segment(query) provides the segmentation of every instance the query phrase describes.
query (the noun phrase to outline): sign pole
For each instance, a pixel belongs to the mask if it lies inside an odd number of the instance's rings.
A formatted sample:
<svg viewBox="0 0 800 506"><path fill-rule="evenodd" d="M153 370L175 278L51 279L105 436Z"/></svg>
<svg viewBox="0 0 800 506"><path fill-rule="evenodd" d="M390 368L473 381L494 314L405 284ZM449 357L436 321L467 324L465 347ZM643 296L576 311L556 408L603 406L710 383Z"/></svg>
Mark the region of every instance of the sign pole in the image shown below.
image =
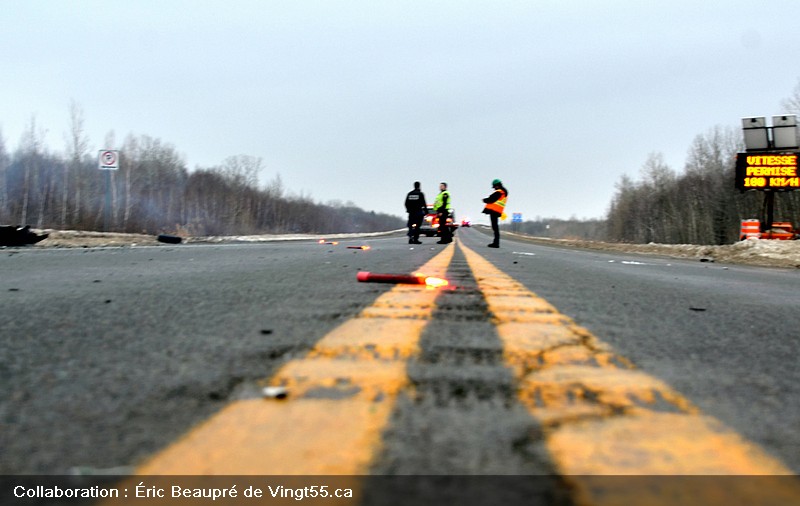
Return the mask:
<svg viewBox="0 0 800 506"><path fill-rule="evenodd" d="M111 171L119 169L119 151L115 150L100 150L98 158L98 169L105 171L105 184L106 190L104 210L104 231L109 232L111 218L112 198L112 184Z"/></svg>
<svg viewBox="0 0 800 506"><path fill-rule="evenodd" d="M110 217L112 200L111 195L111 170L105 170L105 195L104 218L104 231L109 232Z"/></svg>
<svg viewBox="0 0 800 506"><path fill-rule="evenodd" d="M761 231L765 232L772 229L773 225L774 217L774 212L775 192L768 190L764 191L765 218L762 224Z"/></svg>

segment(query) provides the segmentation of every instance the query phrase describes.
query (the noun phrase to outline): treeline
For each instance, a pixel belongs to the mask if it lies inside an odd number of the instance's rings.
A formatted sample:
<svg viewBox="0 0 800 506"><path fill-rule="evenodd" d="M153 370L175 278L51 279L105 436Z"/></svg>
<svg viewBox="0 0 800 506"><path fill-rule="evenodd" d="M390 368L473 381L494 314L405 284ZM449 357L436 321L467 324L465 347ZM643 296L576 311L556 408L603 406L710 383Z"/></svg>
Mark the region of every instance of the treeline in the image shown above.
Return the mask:
<svg viewBox="0 0 800 506"><path fill-rule="evenodd" d="M665 164L660 154L652 154L644 165L638 182L626 176L619 182L607 216L608 240L635 243L700 244L727 244L739 240L741 220L754 218L764 220L764 192L741 192L734 187L736 153L745 151L740 130L717 127L705 134L696 137L690 149L684 172L680 175ZM800 213L800 192L781 192L776 194L774 214L775 221L791 221L796 224Z"/></svg>
<svg viewBox="0 0 800 506"><path fill-rule="evenodd" d="M664 162L663 155L656 153L651 154L642 167L637 181L626 175L618 182L606 218L597 220L563 220L538 218L533 221L503 225L503 229L543 237L636 243L693 244L729 244L739 240L741 219L765 219L764 192L754 191L742 193L734 187L736 154L745 150L741 129L717 127L695 138L689 150L683 173L679 174ZM774 221L790 221L796 226L800 225L800 191L775 193Z"/></svg>
<svg viewBox="0 0 800 506"><path fill-rule="evenodd" d="M607 216L608 240L641 243L655 242L661 243L718 244L732 243L739 239L741 219L765 219L764 192L756 191L742 193L734 187L736 153L745 151L741 129L716 127L705 134L697 136L690 147L683 173L678 174L665 164L661 155L652 154L642 168L639 181L624 176L619 182ZM774 221L790 221L796 226L800 225L800 191L775 193ZM782 103L783 111L800 115L800 82L792 95Z"/></svg>
<svg viewBox="0 0 800 506"><path fill-rule="evenodd" d="M260 158L243 155L231 157L218 166L189 171L182 158L173 146L148 136L129 136L120 148L120 169L110 172L110 187L106 186L106 171L98 170L96 153L89 153L80 115L73 106L72 113L72 128L65 155L48 152L33 120L14 154L9 153L0 134L0 223L47 228L147 233L179 233L189 235L236 235L270 233L337 233L382 231L402 228L405 223L399 217L362 210L351 203L316 203L307 197L288 194L278 175L262 187L257 181L263 165ZM107 195L110 195L110 210L106 215ZM106 140L106 146L114 146L112 138Z"/></svg>
<svg viewBox="0 0 800 506"><path fill-rule="evenodd" d="M736 154L745 150L741 129L715 127L706 133L697 136L690 147L683 172L679 174L665 163L662 154L652 153L642 167L637 181L626 175L619 180L605 220L562 220L538 218L534 221L503 225L503 229L544 237L636 243L697 244L726 244L739 240L742 219L758 219L764 221L766 217L764 192L754 191L742 193L734 187ZM776 192L774 206L774 221L791 221L795 227L800 226L800 191ZM792 95L781 103L785 112L800 115L800 82Z"/></svg>

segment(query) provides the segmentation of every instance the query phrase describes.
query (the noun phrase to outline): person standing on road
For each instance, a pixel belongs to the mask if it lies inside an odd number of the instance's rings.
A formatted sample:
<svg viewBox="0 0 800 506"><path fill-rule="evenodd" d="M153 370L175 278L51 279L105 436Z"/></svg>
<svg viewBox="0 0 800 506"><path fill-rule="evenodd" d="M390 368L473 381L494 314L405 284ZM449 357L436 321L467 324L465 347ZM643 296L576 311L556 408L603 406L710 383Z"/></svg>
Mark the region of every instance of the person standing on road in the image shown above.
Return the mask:
<svg viewBox="0 0 800 506"><path fill-rule="evenodd" d="M447 183L441 181L440 186L440 192L436 197L434 203L434 210L437 214L439 226L440 240L436 244L447 244L452 242L452 228L446 223L449 216L449 211L452 207L452 201L448 190L447 189Z"/></svg>
<svg viewBox="0 0 800 506"><path fill-rule="evenodd" d="M424 194L421 190L419 181L413 183L414 189L408 193L405 202L405 207L408 214L408 228L409 244L423 244L419 240L420 228L425 215L427 214L427 205Z"/></svg>
<svg viewBox="0 0 800 506"><path fill-rule="evenodd" d="M489 215L494 236L494 241L487 246L493 248L499 248L500 240L499 225L498 221L504 213L508 192L499 179L495 179L491 182L494 189L493 193L482 200L486 205L482 212Z"/></svg>

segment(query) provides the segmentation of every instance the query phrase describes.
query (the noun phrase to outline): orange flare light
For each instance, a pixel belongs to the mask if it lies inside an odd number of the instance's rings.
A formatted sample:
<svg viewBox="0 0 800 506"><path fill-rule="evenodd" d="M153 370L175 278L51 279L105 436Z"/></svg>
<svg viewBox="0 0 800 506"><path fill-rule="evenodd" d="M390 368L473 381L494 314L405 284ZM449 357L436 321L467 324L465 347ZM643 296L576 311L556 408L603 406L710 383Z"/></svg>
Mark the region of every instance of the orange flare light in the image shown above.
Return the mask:
<svg viewBox="0 0 800 506"><path fill-rule="evenodd" d="M357 273L357 280L361 282L389 283L398 284L412 284L425 285L433 288L446 286L450 283L445 279L427 276L417 273L411 275L407 274L385 274L362 271Z"/></svg>
<svg viewBox="0 0 800 506"><path fill-rule="evenodd" d="M348 249L354 249L367 250L371 249L371 247L367 245L362 245L364 246L347 246Z"/></svg>
<svg viewBox="0 0 800 506"><path fill-rule="evenodd" d="M449 282L445 279L433 277L426 277L425 282L426 286L433 288L443 287L449 285Z"/></svg>
<svg viewBox="0 0 800 506"><path fill-rule="evenodd" d="M434 288L445 286L449 286L449 282L445 279L436 277L429 276L425 276L424 274L419 272L415 272L414 275L422 279L427 287Z"/></svg>

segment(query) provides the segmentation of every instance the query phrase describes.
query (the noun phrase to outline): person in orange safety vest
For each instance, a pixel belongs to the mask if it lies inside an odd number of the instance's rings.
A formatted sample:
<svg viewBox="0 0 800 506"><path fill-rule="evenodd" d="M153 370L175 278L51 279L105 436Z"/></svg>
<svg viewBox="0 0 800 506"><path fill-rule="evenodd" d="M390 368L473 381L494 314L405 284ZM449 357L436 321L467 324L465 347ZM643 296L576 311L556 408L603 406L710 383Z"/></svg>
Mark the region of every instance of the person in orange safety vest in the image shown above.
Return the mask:
<svg viewBox="0 0 800 506"><path fill-rule="evenodd" d="M492 184L494 189L493 193L482 200L486 205L482 212L489 215L494 236L494 241L487 246L493 248L499 248L500 240L499 225L498 221L504 213L508 192L499 179L493 179Z"/></svg>

